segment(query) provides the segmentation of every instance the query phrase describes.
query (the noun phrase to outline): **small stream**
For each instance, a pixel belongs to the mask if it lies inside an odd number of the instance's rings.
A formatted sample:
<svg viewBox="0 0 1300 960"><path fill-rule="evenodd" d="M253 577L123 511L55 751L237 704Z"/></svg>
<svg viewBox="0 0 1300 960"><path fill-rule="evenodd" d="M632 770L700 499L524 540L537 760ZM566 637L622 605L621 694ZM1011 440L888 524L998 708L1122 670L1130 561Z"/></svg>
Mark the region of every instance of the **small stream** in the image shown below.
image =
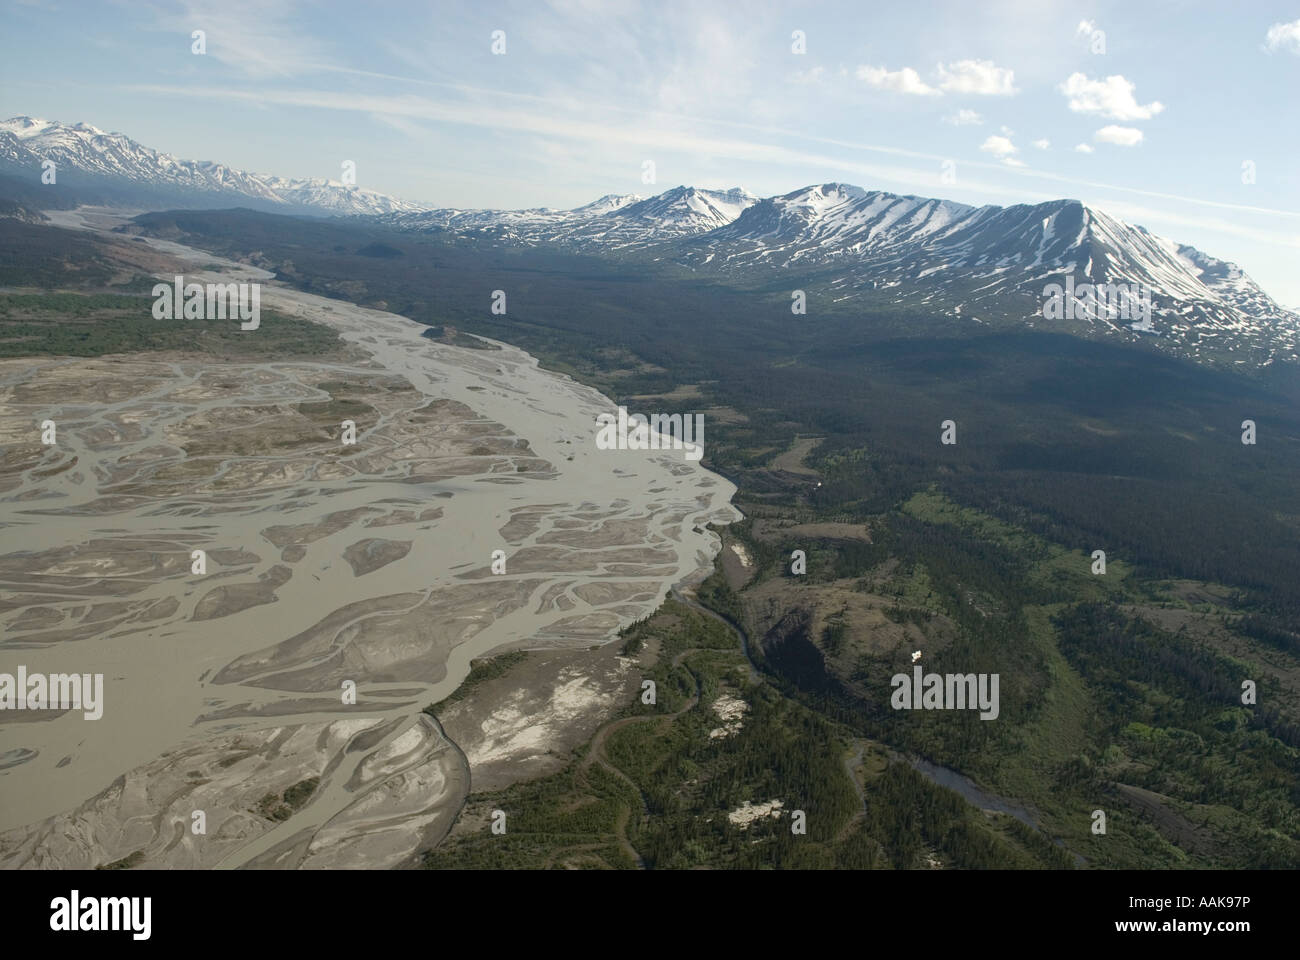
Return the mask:
<svg viewBox="0 0 1300 960"><path fill-rule="evenodd" d="M1087 858L1065 847L1063 842L1044 829L1036 817L1024 808L982 790L969 778L949 768L918 758L906 758L907 762L916 770L935 784L955 791L970 803L983 810L1006 814L1049 837L1056 846L1066 850L1072 857L1076 866L1086 866ZM895 759L905 759L896 754Z"/></svg>
<svg viewBox="0 0 1300 960"><path fill-rule="evenodd" d="M1036 830L1043 830L1035 817L1026 810L1002 798L989 794L982 790L969 778L953 770L919 758L908 758L907 762L920 773L935 784L955 791L970 803L984 810L989 810L1009 815Z"/></svg>

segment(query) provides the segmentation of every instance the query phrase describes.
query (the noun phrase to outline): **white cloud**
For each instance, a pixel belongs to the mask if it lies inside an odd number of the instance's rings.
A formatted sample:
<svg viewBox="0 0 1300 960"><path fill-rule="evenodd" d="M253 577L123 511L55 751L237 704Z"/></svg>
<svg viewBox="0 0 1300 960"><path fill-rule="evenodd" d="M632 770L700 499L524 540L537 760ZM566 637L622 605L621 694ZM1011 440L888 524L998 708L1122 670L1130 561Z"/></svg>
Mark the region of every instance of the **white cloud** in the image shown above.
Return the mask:
<svg viewBox="0 0 1300 960"><path fill-rule="evenodd" d="M1079 143L1073 148L1075 152L1090 154L1094 152L1094 148L1086 143Z"/></svg>
<svg viewBox="0 0 1300 960"><path fill-rule="evenodd" d="M977 112L973 110L963 108L952 114L944 118L944 122L948 123L955 126L974 125L979 125L983 123L983 117Z"/></svg>
<svg viewBox="0 0 1300 960"><path fill-rule="evenodd" d="M859 66L856 71L857 77L874 87L912 95L938 96L945 92L960 94L987 95L1011 95L1018 92L1014 85L1014 71L996 66L992 60L962 60L945 65L937 64L934 73L934 85L926 83L915 69L906 66L894 72L886 68L866 65Z"/></svg>
<svg viewBox="0 0 1300 960"><path fill-rule="evenodd" d="M1094 140L1098 142L1107 143L1123 146L1134 146L1142 142L1143 134L1141 130L1131 127L1123 127L1116 125L1109 125L1098 130L1094 135Z"/></svg>
<svg viewBox="0 0 1300 960"><path fill-rule="evenodd" d="M1268 30L1265 42L1265 47L1270 53L1280 49L1288 50L1293 53L1300 55L1300 18L1293 22L1273 24Z"/></svg>
<svg viewBox="0 0 1300 960"><path fill-rule="evenodd" d="M1014 85L1014 70L996 66L992 60L962 60L945 66L937 65L936 72L940 89L951 93L989 95L1011 95L1018 92Z"/></svg>
<svg viewBox="0 0 1300 960"><path fill-rule="evenodd" d="M1092 34L1096 28L1094 22L1082 19L1079 23L1076 29L1076 35L1083 36L1088 36Z"/></svg>
<svg viewBox="0 0 1300 960"><path fill-rule="evenodd" d="M941 95L941 91L926 84L914 69L907 67L892 72L883 67L864 66L859 67L856 72L857 77L873 87L900 93L915 95L936 96Z"/></svg>
<svg viewBox="0 0 1300 960"><path fill-rule="evenodd" d="M979 148L983 152L989 153L999 158L1009 157L1019 151L1007 137L998 135L990 135Z"/></svg>
<svg viewBox="0 0 1300 960"><path fill-rule="evenodd" d="M1013 157L1003 157L1001 162L1006 165L1014 167L1024 167L1025 163L1022 161Z"/></svg>
<svg viewBox="0 0 1300 960"><path fill-rule="evenodd" d="M1038 149L1045 150L1050 147L1050 140L1044 138L1033 141L1032 145Z"/></svg>
<svg viewBox="0 0 1300 960"><path fill-rule="evenodd" d="M1148 119L1165 109L1158 101L1141 106L1134 97L1135 85L1120 75L1113 75L1101 80L1089 80L1084 73L1074 73L1061 84L1059 89L1069 98L1069 109L1074 112L1098 114L1114 119L1131 121Z"/></svg>
<svg viewBox="0 0 1300 960"><path fill-rule="evenodd" d="M1000 132L1005 136L1010 137L1014 135L1014 131L1006 125L1002 125L1000 128Z"/></svg>

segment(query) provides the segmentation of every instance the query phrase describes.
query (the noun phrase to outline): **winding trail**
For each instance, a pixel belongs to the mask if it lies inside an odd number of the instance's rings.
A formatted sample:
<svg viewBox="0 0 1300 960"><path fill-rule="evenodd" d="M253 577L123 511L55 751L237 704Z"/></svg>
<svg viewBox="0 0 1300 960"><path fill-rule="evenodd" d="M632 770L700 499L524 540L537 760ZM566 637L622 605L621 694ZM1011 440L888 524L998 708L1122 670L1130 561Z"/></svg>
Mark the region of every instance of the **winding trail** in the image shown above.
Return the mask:
<svg viewBox="0 0 1300 960"><path fill-rule="evenodd" d="M631 724L654 721L673 721L698 706L702 693L702 682L698 673L691 669L696 685L695 692L685 705L673 713L660 715L651 714L620 718L601 727L593 737L587 753L578 771L586 788L594 791L586 774L594 762L629 785L640 797L642 822L647 822L650 816L649 804L645 793L629 776L610 761L605 749L610 736ZM760 672L750 652L748 637L743 629L726 617L713 611L674 588L671 595L685 606L724 625L736 636L751 670L751 677ZM631 812L625 808L616 825L616 834L620 845L640 869L647 869L645 862L628 838L626 830ZM672 668L682 666L688 656L713 648L694 647L678 653L672 661Z"/></svg>
<svg viewBox="0 0 1300 960"><path fill-rule="evenodd" d="M866 816L866 802L865 791L857 776L856 769L861 764L865 748L865 741L854 740L856 751L851 755L845 755L844 760L845 770L854 789L862 808L849 819L837 834L835 840L836 845L842 843L852 831Z"/></svg>
<svg viewBox="0 0 1300 960"><path fill-rule="evenodd" d="M641 802L643 823L649 819L650 813L648 801L644 792L632 779L610 761L605 750L608 738L614 733L634 723L657 721L673 721L698 706L702 691L702 682L697 672L691 670L696 686L695 692L683 707L670 714L650 714L621 718L601 727L592 739L588 752L579 769L579 773L588 789L593 789L585 773L594 762L625 782L637 793ZM647 869L645 862L628 839L626 829L631 812L625 807L616 825L616 834L620 844L640 869ZM691 648L676 655L672 663L673 669L681 666L685 658L706 648Z"/></svg>
<svg viewBox="0 0 1300 960"><path fill-rule="evenodd" d="M674 587L672 594L677 601L690 608L720 623L729 629L737 636L742 650L751 668L751 677L762 672L752 655L748 635L743 629L729 618L706 607L693 598L686 595Z"/></svg>

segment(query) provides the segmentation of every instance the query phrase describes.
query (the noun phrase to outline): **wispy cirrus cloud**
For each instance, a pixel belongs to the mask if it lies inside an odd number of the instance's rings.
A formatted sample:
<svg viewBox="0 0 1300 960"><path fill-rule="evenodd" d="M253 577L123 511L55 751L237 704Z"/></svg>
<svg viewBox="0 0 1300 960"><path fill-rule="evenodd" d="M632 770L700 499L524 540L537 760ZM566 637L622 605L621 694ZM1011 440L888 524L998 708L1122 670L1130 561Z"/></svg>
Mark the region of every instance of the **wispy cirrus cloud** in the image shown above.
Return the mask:
<svg viewBox="0 0 1300 960"><path fill-rule="evenodd" d="M879 180L890 179L922 189L935 187L938 177L926 169L856 163L832 156L749 139L724 138L682 130L681 123L730 128L778 138L783 143L818 144L924 162L936 169L949 157L940 154L804 134L782 128L607 106L598 111L588 103L576 117L562 102L530 94L498 94L490 110L483 109L484 98L494 92L455 83L433 83L451 95L434 100L416 95L341 95L334 90L264 90L148 84L125 85L120 90L188 98L221 99L240 104L262 103L484 127L497 131L515 131L570 138L595 143L615 142L744 159L764 159L806 169L821 167L840 169ZM1027 168L1009 172L1050 182L1236 212L1300 219L1300 212L1105 183ZM983 194L1002 193L1030 201L1058 198L1061 192L1032 191L978 182L964 176L962 187ZM1002 164L968 161L963 166L1002 170ZM1093 153L1092 147L1083 142L1074 148L1077 152ZM611 122L609 116L626 115L624 123Z"/></svg>
<svg viewBox="0 0 1300 960"><path fill-rule="evenodd" d="M807 70L798 70L793 73L790 78L792 82L802 84L818 84L826 82L828 78L828 73L825 67L821 66L816 66Z"/></svg>
<svg viewBox="0 0 1300 960"><path fill-rule="evenodd" d="M499 133L505 131L568 139L610 150L621 146L636 151L627 155L639 165L641 156L681 153L766 163L805 170L840 170L862 177L867 182L895 181L915 189L933 192L939 184L941 157L867 145L856 145L863 150L928 160L928 169L858 162L785 144L794 143L837 143L820 138L795 138L789 131L766 130L784 141L779 143L695 133L681 127L682 115L669 113L653 114L640 111L620 124L607 116L595 117L590 107L580 116L535 107L540 98L517 96L518 106L497 105L487 111L477 102L427 99L416 95L351 95L342 97L331 91L305 89L287 90L252 90L211 87L202 88L135 85L126 89L156 94L169 93L179 96L360 113L377 117L397 130L415 121L483 127ZM1005 187L964 178L963 187L991 195L1006 191ZM421 127L405 127L417 134Z"/></svg>
<svg viewBox="0 0 1300 960"><path fill-rule="evenodd" d="M175 7L150 7L154 31L175 34L177 44L189 47L193 31L202 30L205 36L206 54L237 75L255 79L298 77L323 72L344 71L330 46L315 37L301 5L290 0L186 0Z"/></svg>

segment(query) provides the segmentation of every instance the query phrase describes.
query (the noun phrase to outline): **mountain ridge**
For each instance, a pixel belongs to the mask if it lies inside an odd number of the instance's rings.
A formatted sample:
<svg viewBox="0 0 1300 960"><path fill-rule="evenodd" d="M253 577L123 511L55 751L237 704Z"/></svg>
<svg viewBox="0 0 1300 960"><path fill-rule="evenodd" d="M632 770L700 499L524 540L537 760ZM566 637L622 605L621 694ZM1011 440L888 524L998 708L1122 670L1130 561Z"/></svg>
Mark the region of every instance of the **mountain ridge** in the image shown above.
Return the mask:
<svg viewBox="0 0 1300 960"><path fill-rule="evenodd" d="M756 283L769 281L774 270L792 274L792 288L818 287L832 304L923 306L955 315L980 316L993 312L1030 325L1045 323L1044 299L1052 285L1082 288L1117 285L1147 293L1151 316L1111 316L1080 300L1068 332L1156 336L1186 355L1250 353L1255 363L1300 360L1300 316L1273 301L1240 267L1116 218L1075 198L1030 204L973 206L949 200L897 194L831 181L763 199L742 191L719 192L679 186L646 200L608 197L571 211L425 211L378 217L379 221L404 231L452 233L474 239L523 245L551 245L670 261L694 271ZM701 206L717 196L733 198L732 205Z"/></svg>
<svg viewBox="0 0 1300 960"><path fill-rule="evenodd" d="M55 177L78 192L119 202L149 205L154 197L165 200L190 193L208 205L247 199L262 209L349 215L376 214L421 209L420 205L323 178L286 178L254 174L214 161L188 161L147 147L121 133L109 132L85 123L68 124L20 115L0 122L0 173L40 181L44 161L55 161Z"/></svg>
<svg viewBox="0 0 1300 960"><path fill-rule="evenodd" d="M322 178L285 178L253 174L214 161L185 161L85 123L69 124L23 116L0 122L0 177L20 177L39 185L42 160L55 160L60 184L70 184L79 202L138 203L152 209L241 206L300 215L357 216L399 231L453 235L480 242L567 248L600 255L671 263L697 273L750 284L770 284L774 270L787 277L792 289L807 289L814 305L922 308L943 315L1037 326L1050 321L1044 298L1054 286L1085 290L1098 284L1130 286L1150 294L1150 316L1112 316L1090 308L1061 322L1059 329L1079 335L1149 336L1192 358L1206 353L1257 364L1300 360L1300 316L1278 304L1237 265L1126 222L1073 198L1030 204L972 206L951 200L899 194L831 181L764 198L737 187L723 191L680 185L650 197L612 193L572 209L533 208L520 210L433 208ZM9 197L29 208L43 188L24 189L24 195Z"/></svg>

